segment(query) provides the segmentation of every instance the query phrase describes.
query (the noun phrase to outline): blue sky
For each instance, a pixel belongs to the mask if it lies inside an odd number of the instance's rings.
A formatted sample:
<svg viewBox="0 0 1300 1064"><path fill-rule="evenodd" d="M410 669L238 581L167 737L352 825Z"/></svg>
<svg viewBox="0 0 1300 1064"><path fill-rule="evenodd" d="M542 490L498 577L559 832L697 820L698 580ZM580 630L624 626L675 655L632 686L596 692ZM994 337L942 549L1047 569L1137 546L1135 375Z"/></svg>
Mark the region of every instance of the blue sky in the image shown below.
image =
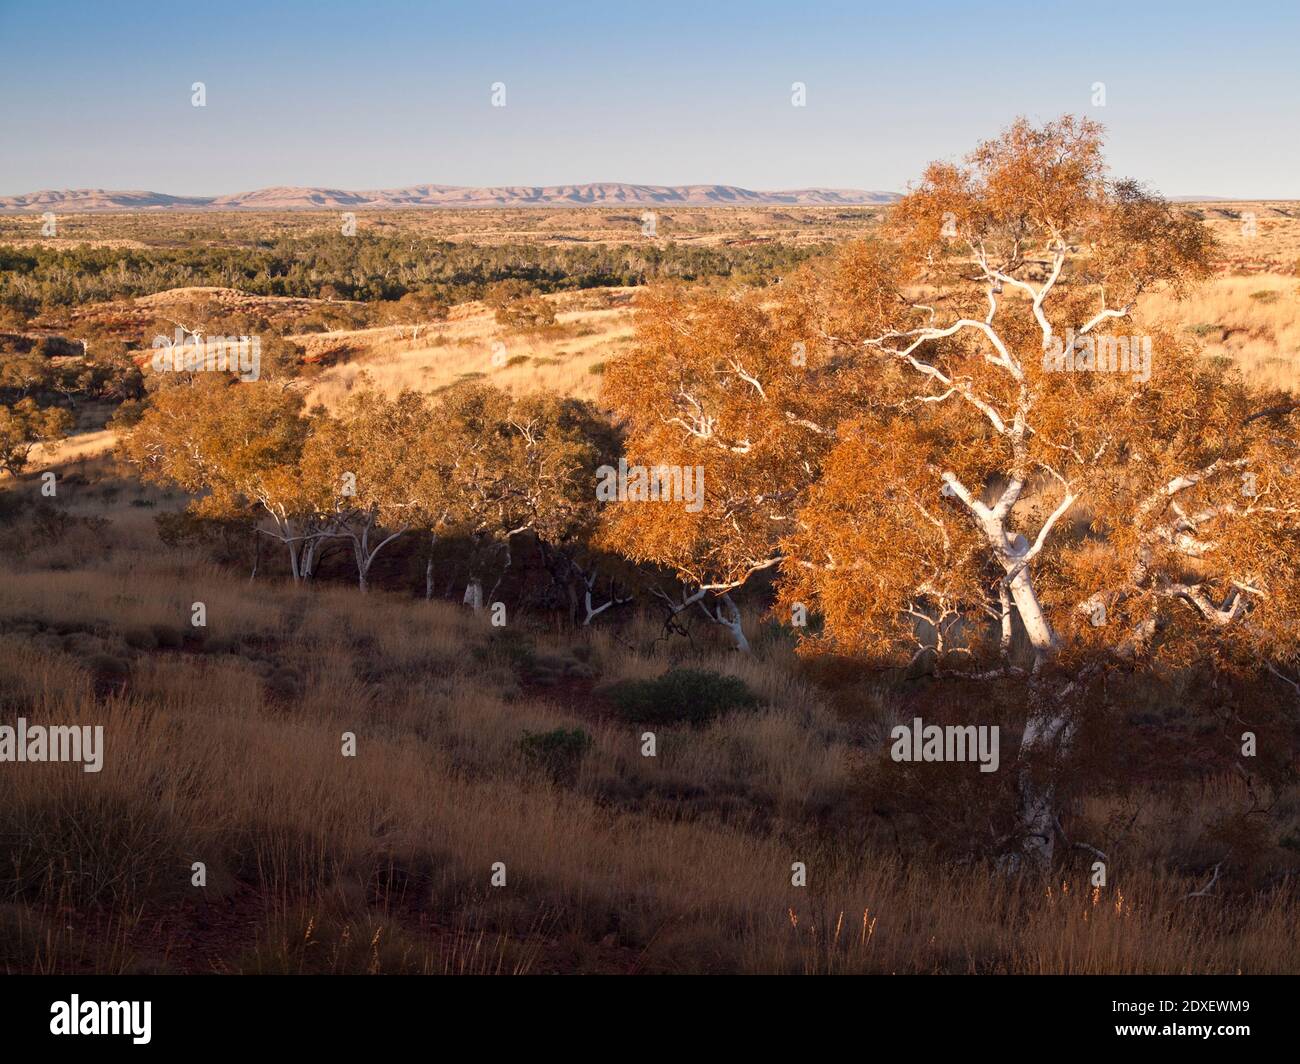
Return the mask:
<svg viewBox="0 0 1300 1064"><path fill-rule="evenodd" d="M901 190L929 159L957 157L1022 113L1042 120L1070 110L1105 122L1112 169L1147 181L1166 194L1300 198L1300 4L1288 2L983 3L655 2L399 2L123 3L0 0L0 195L63 187L133 188L202 196L281 184L381 189L419 183L478 185L624 181L663 184L728 183L763 189L819 186ZM491 107L490 85L505 83L507 107ZM191 85L206 83L207 107L191 107ZM791 106L791 84L807 85L807 107ZM1092 106L1092 83L1105 82L1106 106Z"/></svg>

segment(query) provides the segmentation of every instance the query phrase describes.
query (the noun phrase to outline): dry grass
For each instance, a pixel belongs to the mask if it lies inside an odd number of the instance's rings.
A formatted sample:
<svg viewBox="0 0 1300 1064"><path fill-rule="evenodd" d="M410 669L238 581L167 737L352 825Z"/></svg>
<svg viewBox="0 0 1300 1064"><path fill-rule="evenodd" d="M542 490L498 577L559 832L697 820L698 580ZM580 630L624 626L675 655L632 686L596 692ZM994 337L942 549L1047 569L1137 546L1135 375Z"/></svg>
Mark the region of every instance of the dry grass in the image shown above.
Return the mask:
<svg viewBox="0 0 1300 1064"><path fill-rule="evenodd" d="M1139 312L1156 322L1181 329L1201 342L1206 357L1228 359L1237 364L1249 379L1262 386L1289 389L1300 387L1300 278L1275 274L1257 274L1245 277L1224 275L1207 283L1179 302L1162 293L1145 298Z"/></svg>
<svg viewBox="0 0 1300 1064"><path fill-rule="evenodd" d="M1054 882L1009 880L983 864L958 865L897 844L873 820L859 788L882 723L902 714L899 691L882 686L846 710L800 675L785 637L750 620L758 655L741 660L707 635L695 648L660 642L654 618L583 632L538 627L497 631L459 606L323 585L310 590L247 581L188 552L160 551L130 489L96 506L115 522L95 552L69 537L0 573L0 677L5 719L105 725L106 767L95 776L68 765L7 766L0 778L0 968L11 971L534 972L538 971L739 972L1279 972L1293 969L1300 944L1300 906L1293 894L1269 892L1187 900L1200 877L1183 871L1205 825L1242 802L1238 784L1208 780L1189 816L1184 795L1151 792L1143 803L1143 829L1114 853L1111 885L1093 893L1081 869L1067 867ZM722 717L703 729L660 728L658 757L640 756L640 731L602 709L600 684L657 675L672 661L738 675L761 699L761 709ZM572 779L560 781L520 756L522 735L557 728L583 728L593 738ZM518 666L520 653L557 659L579 656L597 673L596 686L538 687ZM95 695L95 662L108 655L130 667L126 691ZM206 602L210 624L199 640L187 625L193 601ZM1085 812L1096 823L1118 813L1115 800L1096 797ZM791 862L807 863L808 887L791 887ZM207 888L190 886L192 862L207 864ZM341 757L342 733L356 733L358 757ZM494 862L506 864L506 887L489 885Z"/></svg>
<svg viewBox="0 0 1300 1064"><path fill-rule="evenodd" d="M431 324L414 340L408 325L402 338L393 327L346 333L327 333L298 338L316 344L349 344L359 351L348 362L328 368L313 382L307 399L333 408L364 378L390 396L406 388L433 393L464 380L481 379L516 395L546 390L593 400L599 394L602 364L626 350L632 341L631 292L625 289L605 289L598 295L548 297L559 309L556 326L524 331L511 331L497 324L490 309L478 303L462 305L448 322ZM614 305L591 308L592 301Z"/></svg>
<svg viewBox="0 0 1300 1064"><path fill-rule="evenodd" d="M1242 273L1278 272L1295 274L1300 267L1300 201L1234 201L1187 204L1188 208L1197 213L1218 241L1222 250L1225 268L1231 272Z"/></svg>

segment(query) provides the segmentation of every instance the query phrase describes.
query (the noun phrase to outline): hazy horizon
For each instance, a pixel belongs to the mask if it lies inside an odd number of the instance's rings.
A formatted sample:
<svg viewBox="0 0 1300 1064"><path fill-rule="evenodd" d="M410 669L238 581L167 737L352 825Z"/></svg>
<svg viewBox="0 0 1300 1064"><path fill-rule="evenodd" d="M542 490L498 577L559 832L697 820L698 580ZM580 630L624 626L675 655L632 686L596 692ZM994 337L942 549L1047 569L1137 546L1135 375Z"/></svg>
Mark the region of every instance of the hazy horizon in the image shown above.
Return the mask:
<svg viewBox="0 0 1300 1064"><path fill-rule="evenodd" d="M995 18L950 0L898 7L824 4L815 11L772 3L662 6L655 21L610 6L563 2L538 11L514 3L475 12L452 6L380 2L361 15L334 2L267 8L232 2L215 23L205 9L175 9L159 15L134 2L107 9L58 0L36 9L0 3L0 40L6 45L0 134L12 147L0 169L0 196L56 189L144 190L178 196L217 196L282 185L377 191L426 184L477 187L618 183L673 186L723 184L761 191L816 188L903 192L930 159L953 157L1022 114L1038 121L1068 111L1102 121L1114 174L1139 178L1169 197L1300 199L1300 142L1279 132L1300 127L1300 11L1270 2L1235 6L1233 28L1217 26L1224 9L1208 3L1101 4L1042 15L1034 4L1009 4ZM205 84L206 106L191 106L194 82ZM495 83L505 86L505 107L491 105ZM804 84L805 106L792 106L794 83ZM1094 104L1096 83L1105 84L1105 105Z"/></svg>

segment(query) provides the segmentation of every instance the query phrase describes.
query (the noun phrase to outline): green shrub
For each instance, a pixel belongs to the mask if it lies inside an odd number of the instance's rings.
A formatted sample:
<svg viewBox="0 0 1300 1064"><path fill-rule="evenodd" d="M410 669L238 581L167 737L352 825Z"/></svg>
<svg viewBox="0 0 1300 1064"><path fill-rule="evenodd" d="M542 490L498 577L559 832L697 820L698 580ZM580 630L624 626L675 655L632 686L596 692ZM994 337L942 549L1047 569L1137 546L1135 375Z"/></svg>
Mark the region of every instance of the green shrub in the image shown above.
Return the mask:
<svg viewBox="0 0 1300 1064"><path fill-rule="evenodd" d="M495 320L500 324L516 328L538 328L555 324L557 319L554 306L544 298L536 297L511 302L495 309Z"/></svg>
<svg viewBox="0 0 1300 1064"><path fill-rule="evenodd" d="M526 637L516 629L504 628L493 628L489 633L485 642L471 647L470 654L475 661L484 664L504 663L513 669L524 670L530 669L537 656L536 649Z"/></svg>
<svg viewBox="0 0 1300 1064"><path fill-rule="evenodd" d="M305 686L301 677L291 669L279 667L273 670L264 682L264 696L271 704L290 704L300 698Z"/></svg>
<svg viewBox="0 0 1300 1064"><path fill-rule="evenodd" d="M137 625L127 626L122 633L122 638L126 645L133 649L147 651L156 649L158 645L157 639L152 629L144 625Z"/></svg>
<svg viewBox="0 0 1300 1064"><path fill-rule="evenodd" d="M60 898L60 904L82 911L96 905L117 903L132 907L147 901L171 900L188 888L180 886L188 880L171 870L188 867L189 859L182 856L184 846L181 826L166 805L140 793L128 795L90 786L37 789L0 808L0 896L12 901Z"/></svg>
<svg viewBox="0 0 1300 1064"><path fill-rule="evenodd" d="M570 780L575 777L582 757L593 745L593 738L581 729L570 729L559 728L541 733L526 732L518 745L527 760L543 767L556 778Z"/></svg>
<svg viewBox="0 0 1300 1064"><path fill-rule="evenodd" d="M124 694L130 681L130 666L126 661L108 654L93 654L85 660L85 666L90 675L93 689L98 697Z"/></svg>
<svg viewBox="0 0 1300 1064"><path fill-rule="evenodd" d="M660 677L650 680L625 680L610 686L606 692L619 716L628 721L645 724L705 723L717 716L734 710L755 708L760 701L739 678L706 670L690 669L672 669Z"/></svg>
<svg viewBox="0 0 1300 1064"><path fill-rule="evenodd" d="M182 649L184 644L184 632L178 628L167 624L153 624L150 629L158 647L162 649L173 650Z"/></svg>

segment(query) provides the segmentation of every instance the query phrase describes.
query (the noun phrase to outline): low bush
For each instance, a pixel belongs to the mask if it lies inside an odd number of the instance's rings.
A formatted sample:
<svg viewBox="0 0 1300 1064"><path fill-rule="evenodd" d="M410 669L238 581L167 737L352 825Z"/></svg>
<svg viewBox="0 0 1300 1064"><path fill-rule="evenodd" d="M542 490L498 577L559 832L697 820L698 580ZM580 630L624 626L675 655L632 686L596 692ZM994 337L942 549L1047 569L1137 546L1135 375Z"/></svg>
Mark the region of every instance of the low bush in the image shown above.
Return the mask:
<svg viewBox="0 0 1300 1064"><path fill-rule="evenodd" d="M570 780L575 777L582 757L593 745L592 737L581 729L557 728L546 732L538 733L526 732L518 744L527 760L543 767L557 779Z"/></svg>
<svg viewBox="0 0 1300 1064"><path fill-rule="evenodd" d="M625 680L610 686L606 692L619 716L629 721L646 724L665 724L686 723L699 726L722 714L736 710L755 708L760 701L739 678L707 670L693 669L672 669L660 677L649 680Z"/></svg>

